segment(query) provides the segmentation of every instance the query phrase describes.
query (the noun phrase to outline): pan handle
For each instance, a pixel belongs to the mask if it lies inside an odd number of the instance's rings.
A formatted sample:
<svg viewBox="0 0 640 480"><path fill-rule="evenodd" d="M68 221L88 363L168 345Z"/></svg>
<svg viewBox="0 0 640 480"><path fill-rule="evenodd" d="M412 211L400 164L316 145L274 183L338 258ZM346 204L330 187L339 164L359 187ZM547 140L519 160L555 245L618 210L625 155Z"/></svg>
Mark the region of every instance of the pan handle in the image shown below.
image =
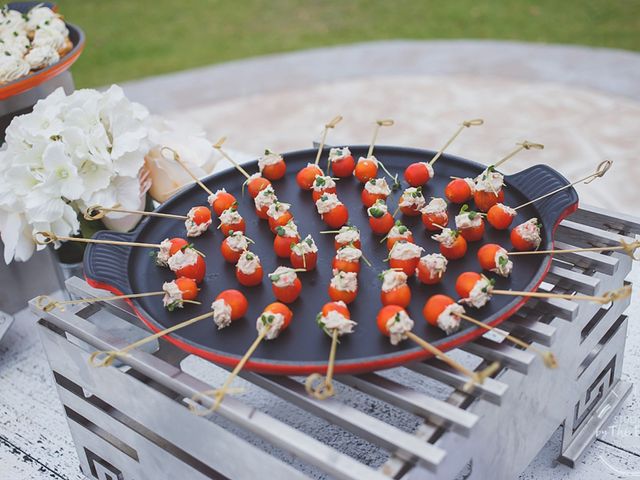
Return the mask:
<svg viewBox="0 0 640 480"><path fill-rule="evenodd" d="M530 200L537 198L546 193L551 192L570 183L565 177L549 166L540 164L530 167L508 177L508 181ZM572 213L577 209L579 199L576 190L572 187L554 194L533 204L539 212L541 221L548 235L552 235L556 225L563 219Z"/></svg>
<svg viewBox="0 0 640 480"><path fill-rule="evenodd" d="M128 269L129 257L132 247L128 246L101 244L88 244L84 254L83 265L86 280L93 286L98 288L115 289L120 293L125 294L129 294L133 293L129 281ZM133 241L135 233L123 233L104 230L96 233L92 238L102 240Z"/></svg>

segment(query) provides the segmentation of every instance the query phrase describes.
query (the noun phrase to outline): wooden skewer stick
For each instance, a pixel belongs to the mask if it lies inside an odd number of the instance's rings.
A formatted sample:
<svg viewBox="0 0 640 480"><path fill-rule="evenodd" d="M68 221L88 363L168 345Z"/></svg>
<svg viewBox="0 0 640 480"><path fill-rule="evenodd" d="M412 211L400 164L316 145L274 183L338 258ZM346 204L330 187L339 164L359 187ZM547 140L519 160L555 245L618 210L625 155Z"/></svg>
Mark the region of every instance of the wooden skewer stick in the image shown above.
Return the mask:
<svg viewBox="0 0 640 480"><path fill-rule="evenodd" d="M136 242L92 239L76 237L58 236L52 232L44 231L39 231L34 234L34 241L39 245L47 245L59 241L69 241L83 243L105 244L112 245L130 246L152 248L160 248L160 244L156 244Z"/></svg>
<svg viewBox="0 0 640 480"><path fill-rule="evenodd" d="M372 138L367 154L367 158L371 157L373 153L380 127L393 126L395 122L391 119L383 119L381 120L377 120L375 125L373 134Z"/></svg>
<svg viewBox="0 0 640 480"><path fill-rule="evenodd" d="M329 129L332 129L344 118L340 115L338 115L325 125L321 139L318 149L315 161L315 165L317 166L323 151L327 135Z"/></svg>
<svg viewBox="0 0 640 480"><path fill-rule="evenodd" d="M194 405L190 405L190 410L198 415L206 415L218 409L226 394L230 393L234 390L229 388L231 384L245 365L267 334L267 329L261 331L235 367L229 375L223 385L218 389L201 392L191 398L194 402L198 402L202 397L211 397L215 400L212 406L207 409L199 409Z"/></svg>
<svg viewBox="0 0 640 480"><path fill-rule="evenodd" d="M170 151L173 155L173 159L181 165L182 167L192 178L202 189L210 195L213 195L213 192L195 175L191 171L187 166L181 159L177 151L172 148L165 146L163 146L160 151L163 152L166 150Z"/></svg>
<svg viewBox="0 0 640 480"><path fill-rule="evenodd" d="M188 217L184 215L169 214L165 213L123 209L115 207L104 207L100 205L93 205L86 209L83 215L86 220L93 221L102 219L108 212L112 212L132 214L137 214L145 216L149 216L173 219L187 220Z"/></svg>
<svg viewBox="0 0 640 480"><path fill-rule="evenodd" d="M428 164L432 165L439 159L444 152L453 142L460 134L464 129L473 126L478 126L483 125L484 122L483 119L471 119L473 120L464 121L450 139L445 143L431 160Z"/></svg>
<svg viewBox="0 0 640 480"><path fill-rule="evenodd" d="M41 245L46 245L60 241L68 241L81 243L98 244L139 247L150 248L161 248L160 244L111 240L102 240L90 238L59 236L52 232L44 231L39 231L34 234L33 238L36 244ZM205 258L205 254L194 248L195 252L202 257Z"/></svg>
<svg viewBox="0 0 640 480"><path fill-rule="evenodd" d="M522 255L543 254L573 253L584 252L623 251L635 260L640 260L640 257L636 256L635 252L640 246L640 241L626 242L621 238L619 246L597 247L569 248L571 249L544 250L507 252L507 255L512 256Z"/></svg>
<svg viewBox="0 0 640 480"><path fill-rule="evenodd" d="M89 363L95 367L103 367L111 365L116 358L127 355L130 351L156 339L160 338L166 335L188 326L207 318L212 318L212 312L209 312L190 319L168 328L160 331L154 334L143 338L117 351L94 351L89 358Z"/></svg>
<svg viewBox="0 0 640 480"><path fill-rule="evenodd" d="M540 150L544 149L544 145L542 144L530 142L526 140L521 143L517 144L519 146L493 165L492 164L493 168L497 168L523 150L537 149Z"/></svg>
<svg viewBox="0 0 640 480"><path fill-rule="evenodd" d="M376 121L372 138L367 154L367 158L371 157L373 153L375 146L380 127L393 126L395 122L391 119L383 119ZM398 175L392 175L385 166L383 162L378 161L379 166L382 168L386 175L393 180L392 190L396 190L400 188L400 184L398 180Z"/></svg>
<svg viewBox="0 0 640 480"><path fill-rule="evenodd" d="M407 337L411 340L454 369L469 377L469 383L467 383L463 389L465 391L471 391L476 384L483 383L484 379L493 374L499 367L499 363L495 362L481 372L473 372L449 356L433 345L412 332L407 332Z"/></svg>
<svg viewBox="0 0 640 480"><path fill-rule="evenodd" d="M489 290L490 295L491 294L528 297L537 298L553 298L573 300L577 300L592 301L597 303L606 304L610 302L626 298L632 293L632 287L629 285L616 290L607 292L601 296L581 295L563 294L543 292L533 292L504 290Z"/></svg>
<svg viewBox="0 0 640 480"><path fill-rule="evenodd" d="M62 301L56 300L46 295L42 295L36 298L35 301L36 307L46 312L49 312L56 308L64 312L64 305L72 305L84 303L91 303L124 299L138 298L163 295L167 292L161 291L153 292L103 297L95 297ZM182 300L182 302L200 305L200 302L191 300Z"/></svg>
<svg viewBox="0 0 640 480"><path fill-rule="evenodd" d="M323 378L321 374L315 373L306 378L305 384L305 388L308 394L319 400L323 400L334 395L334 389L332 381L333 377L338 339L338 330L333 328L332 335L332 340L326 377Z"/></svg>
<svg viewBox="0 0 640 480"><path fill-rule="evenodd" d="M222 137L212 146L219 151L221 155L231 163L247 180L251 177L249 173L237 162L228 155L222 148L223 143L226 141L226 137Z"/></svg>
<svg viewBox="0 0 640 480"><path fill-rule="evenodd" d="M558 364L555 355L550 351L543 351L499 328L490 326L464 314L457 314L458 317L475 325L488 331L492 331L497 333L513 343L522 347L530 350L541 356L545 365L549 368L557 368Z"/></svg>
<svg viewBox="0 0 640 480"><path fill-rule="evenodd" d="M599 164L595 172L590 174L583 178L562 187L556 189L543 195L514 208L515 211L538 201L553 195L565 189L567 189L579 183L583 182L586 184L590 183L597 178L602 177L612 166L613 162L609 160L605 160Z"/></svg>

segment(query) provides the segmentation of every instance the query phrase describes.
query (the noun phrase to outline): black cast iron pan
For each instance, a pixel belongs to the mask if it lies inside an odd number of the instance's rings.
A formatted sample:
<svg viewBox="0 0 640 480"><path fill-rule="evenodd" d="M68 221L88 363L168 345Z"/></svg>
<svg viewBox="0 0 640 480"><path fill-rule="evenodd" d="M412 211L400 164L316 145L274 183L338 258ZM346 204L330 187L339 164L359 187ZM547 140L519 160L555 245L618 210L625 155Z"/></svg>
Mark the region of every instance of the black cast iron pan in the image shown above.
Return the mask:
<svg viewBox="0 0 640 480"><path fill-rule="evenodd" d="M315 149L284 154L288 174L273 185L280 200L289 202L302 236L311 233L320 249L317 271L302 274L303 292L292 306L294 318L289 328L275 340L262 343L245 367L250 370L276 374L306 374L326 370L330 338L317 327L314 317L328 299L327 288L331 275L331 261L334 255L333 235L322 235L317 232L328 229L316 213L310 193L300 190L295 180L296 171L315 159ZM171 312L165 310L159 297L134 299L131 303L139 317L155 332L207 311L215 296L224 288L242 289L251 303L246 317L219 332L212 321L200 321L165 338L187 351L225 365L235 365L256 336L255 320L266 305L275 301L267 277L259 287L243 288L236 282L234 266L225 262L218 252L223 235L212 226L209 232L194 240L195 247L206 254L207 272L199 297L203 304ZM358 298L350 307L353 319L359 323L354 334L343 336L337 352L336 373L353 373L383 369L426 358L429 354L408 340L395 347L376 329L375 318L381 306L379 272L386 268L387 249L370 230L366 213L360 199L361 186L354 177L338 181L338 196L349 208L350 222L360 228L364 253L373 264L372 269L362 264ZM94 244L87 248L84 260L85 275L91 285L124 294L161 290L162 283L175 278L170 270L156 267L147 249ZM511 250L508 231L497 231L487 226L484 242L471 243L464 259L450 262L442 284L435 286L424 286L411 279L412 301L408 311L416 323L414 332L446 351L480 336L485 330L463 324L463 330L449 336L424 321L421 314L425 299L440 292L457 298L454 287L457 276L464 271L480 271L475 254L483 243L498 243ZM272 248L273 238L266 222L255 217L252 197L241 193L244 176L231 169L210 176L203 182L213 191L223 187L239 199L239 210L247 223L247 235L257 242L250 248L259 255L266 273L287 262L276 258ZM516 206L569 183L562 175L545 165L537 165L505 178L505 205ZM578 198L574 189L570 188L518 211L514 226L535 216L543 224L541 249L553 248L553 233L558 223L577 208ZM551 257L542 255L514 256L514 270L510 279L496 278L496 288L532 291L542 282L550 266ZM95 238L157 243L166 238L186 235L182 221L149 217L130 233L99 232ZM481 165L446 153L435 165L436 176L425 187L423 195L444 197L444 188L452 176L475 177L485 168ZM408 164L433 158L433 151L383 146L376 148L375 155L393 172L402 173ZM515 312L525 302L521 297L494 296L487 306L471 313L486 324L497 325ZM184 215L193 206L207 204L207 193L194 185L166 202L157 211ZM430 239L419 218L404 217L403 221L411 228L416 242L429 253L438 251L437 243ZM355 159L366 154L366 146L350 147ZM402 191L396 191L388 200L392 212ZM450 225L460 206L450 204ZM258 171L256 161L243 166L250 172ZM322 158L326 162L327 150Z"/></svg>

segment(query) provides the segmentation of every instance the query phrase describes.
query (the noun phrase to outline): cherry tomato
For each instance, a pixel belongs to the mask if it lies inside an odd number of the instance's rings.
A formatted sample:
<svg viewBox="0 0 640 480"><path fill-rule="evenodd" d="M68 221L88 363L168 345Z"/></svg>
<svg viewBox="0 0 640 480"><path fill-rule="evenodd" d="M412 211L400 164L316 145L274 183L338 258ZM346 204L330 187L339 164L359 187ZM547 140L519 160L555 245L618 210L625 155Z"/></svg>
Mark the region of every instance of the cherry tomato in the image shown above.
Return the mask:
<svg viewBox="0 0 640 480"><path fill-rule="evenodd" d="M327 187L320 190L312 190L312 197L314 202L316 202L323 194L328 193L334 193L334 195L337 191L337 188L334 186L330 187Z"/></svg>
<svg viewBox="0 0 640 480"><path fill-rule="evenodd" d="M526 251L533 250L538 247L534 244L524 239L518 229L515 228L511 230L510 236L511 242L515 249L519 251Z"/></svg>
<svg viewBox="0 0 640 480"><path fill-rule="evenodd" d="M465 239L459 234L450 248L446 246L441 243L439 246L440 251L447 259L452 260L459 259L465 256L467 249L467 243Z"/></svg>
<svg viewBox="0 0 640 480"><path fill-rule="evenodd" d="M343 178L351 176L354 170L355 162L352 154L344 157L331 161L331 168L334 175L338 177Z"/></svg>
<svg viewBox="0 0 640 480"><path fill-rule="evenodd" d="M381 301L383 305L396 305L405 308L409 306L411 299L411 290L408 285L404 284L387 292L383 291L381 293Z"/></svg>
<svg viewBox="0 0 640 480"><path fill-rule="evenodd" d="M238 251L233 249L229 244L228 239L231 237L226 237L221 244L221 253L224 259L228 262L234 264L238 261L242 253L242 250Z"/></svg>
<svg viewBox="0 0 640 480"><path fill-rule="evenodd" d="M449 221L448 215L446 211L441 212L425 213L422 214L422 221L428 231L438 231L442 229L439 227L446 227Z"/></svg>
<svg viewBox="0 0 640 480"><path fill-rule="evenodd" d="M346 304L350 304L356 299L358 291L352 292L341 290L339 290L329 284L328 292L329 296L334 302L341 301Z"/></svg>
<svg viewBox="0 0 640 480"><path fill-rule="evenodd" d="M189 245L188 241L182 238L177 237L175 238L170 239L171 246L169 252L170 256L174 255L176 253L180 250Z"/></svg>
<svg viewBox="0 0 640 480"><path fill-rule="evenodd" d="M472 190L469 184L464 179L460 178L456 178L449 182L445 188L444 192L446 197L450 202L458 204L466 203L472 198L473 194Z"/></svg>
<svg viewBox="0 0 640 480"><path fill-rule="evenodd" d="M261 172L264 177L272 181L275 181L280 179L285 175L286 171L286 164L284 160L281 160L276 163L270 165L266 165Z"/></svg>
<svg viewBox="0 0 640 480"><path fill-rule="evenodd" d="M383 307L379 312L376 318L378 328L384 335L389 336L390 334L387 324L391 318L395 317L399 312L405 311L403 307L396 305L389 305Z"/></svg>
<svg viewBox="0 0 640 480"><path fill-rule="evenodd" d="M335 250L339 250L341 247L345 246L350 245L356 248L361 249L361 240L359 239L353 242L347 242L343 243L339 242L336 240L334 240L334 246Z"/></svg>
<svg viewBox="0 0 640 480"><path fill-rule="evenodd" d="M487 221L491 224L494 229L499 230L504 230L508 228L511 224L514 218L511 214L504 209L502 203L491 206L487 213Z"/></svg>
<svg viewBox="0 0 640 480"><path fill-rule="evenodd" d="M461 298L468 298L471 291L474 287L476 283L482 279L482 277L479 273L473 272L464 272L458 276L455 286L455 290Z"/></svg>
<svg viewBox="0 0 640 480"><path fill-rule="evenodd" d="M273 247L275 252L278 257L283 258L289 258L291 254L291 245L300 242L300 236L290 237L282 236L277 234L274 239Z"/></svg>
<svg viewBox="0 0 640 480"><path fill-rule="evenodd" d="M182 293L183 300L196 300L199 290L199 289L195 280L191 278L185 277L179 277L174 281Z"/></svg>
<svg viewBox="0 0 640 480"><path fill-rule="evenodd" d="M245 219L243 219L239 221L239 222L231 224L221 224L220 227L221 232L226 236L228 236L230 232L237 232L239 231L244 233L246 230L246 224L244 220Z"/></svg>
<svg viewBox="0 0 640 480"><path fill-rule="evenodd" d="M176 277L185 277L190 278L194 280L198 283L201 283L204 278L206 271L206 264L202 256L198 254L196 257L197 259L195 264L187 266L181 269L175 271Z"/></svg>
<svg viewBox="0 0 640 480"><path fill-rule="evenodd" d="M442 279L443 275L438 275L432 276L432 272L423 262L419 261L416 267L416 274L419 281L424 284L429 285L439 284Z"/></svg>
<svg viewBox="0 0 640 480"><path fill-rule="evenodd" d="M236 278L240 284L244 286L251 287L259 285L262 281L263 275L263 269L260 264L253 273L247 274L243 272L236 268Z"/></svg>
<svg viewBox="0 0 640 480"><path fill-rule="evenodd" d="M502 203L504 200L504 191L501 187L497 195L493 192L476 190L474 194L474 201L478 209L483 212L487 212L492 206L498 203Z"/></svg>
<svg viewBox="0 0 640 480"><path fill-rule="evenodd" d="M399 259L389 258L389 264L390 268L395 269L400 269L409 277L415 274L416 269L419 261L419 256L414 258L406 259Z"/></svg>
<svg viewBox="0 0 640 480"><path fill-rule="evenodd" d="M349 218L349 213L347 207L343 204L339 204L328 212L322 215L322 219L329 227L334 228L340 228L346 224Z"/></svg>
<svg viewBox="0 0 640 480"><path fill-rule="evenodd" d="M233 206L237 201L235 197L231 194L227 192L219 192L211 206L218 217L222 214L222 212Z"/></svg>
<svg viewBox="0 0 640 480"><path fill-rule="evenodd" d="M299 296L301 292L302 288L302 284L299 278L296 278L293 284L289 286L283 287L279 287L273 284L272 285L272 290L274 294L275 298L281 302L289 304L294 302Z"/></svg>
<svg viewBox="0 0 640 480"><path fill-rule="evenodd" d="M256 215L261 219L266 220L270 219L267 213L269 207L268 205L255 210L256 211Z"/></svg>
<svg viewBox="0 0 640 480"><path fill-rule="evenodd" d="M378 171L378 166L376 162L372 160L361 158L358 162L355 168L354 174L361 183L365 183L371 179L376 178Z"/></svg>
<svg viewBox="0 0 640 480"><path fill-rule="evenodd" d="M408 192L404 191L399 200L399 208L401 212L405 215L410 216L417 216L421 214L421 208L423 208L426 203L423 196L421 187L416 187L416 193ZM401 205L405 201L406 195L421 199L420 202L422 204L411 203L408 205Z"/></svg>
<svg viewBox="0 0 640 480"><path fill-rule="evenodd" d="M283 212L276 220L272 217L268 217L268 221L271 232L275 234L277 227L281 226L285 226L289 221L293 220L293 216L290 211Z"/></svg>
<svg viewBox="0 0 640 480"><path fill-rule="evenodd" d="M350 313L347 307L343 304L339 302L335 301L333 302L329 302L324 305L321 310L321 316L327 316L330 312L335 311L347 319L351 319Z"/></svg>
<svg viewBox="0 0 640 480"><path fill-rule="evenodd" d="M291 264L295 268L303 268L308 271L315 270L317 263L317 252L307 252L302 256L298 254L291 250L290 259Z"/></svg>
<svg viewBox="0 0 640 480"><path fill-rule="evenodd" d="M293 312L284 304L279 302L275 302L270 304L264 309L263 313L279 314L283 316L283 324L280 331L282 331L288 327L293 317Z"/></svg>
<svg viewBox="0 0 640 480"><path fill-rule="evenodd" d="M428 323L433 326L438 326L437 321L440 314L450 305L456 303L451 297L440 294L436 294L429 298L425 303L423 310L423 316Z"/></svg>
<svg viewBox="0 0 640 480"><path fill-rule="evenodd" d="M380 217L369 217L369 223L372 230L375 234L380 235L386 235L395 224L394 219L387 211Z"/></svg>
<svg viewBox="0 0 640 480"><path fill-rule="evenodd" d="M216 300L222 299L231 309L231 320L236 320L243 317L247 312L249 304L247 299L243 293L234 289L229 289L221 292L216 298Z"/></svg>
<svg viewBox="0 0 640 480"><path fill-rule="evenodd" d="M481 240L484 234L485 228L483 219L478 227L461 228L459 229L460 233L464 239L468 242L472 242Z"/></svg>
<svg viewBox="0 0 640 480"><path fill-rule="evenodd" d="M391 235L387 237L386 244L388 250L391 251L391 250L396 242L400 241L405 241L409 243L414 243L414 239L412 234L410 231L408 236L391 236Z"/></svg>
<svg viewBox="0 0 640 480"><path fill-rule="evenodd" d="M416 162L411 164L406 168L404 173L404 177L408 184L414 187L417 187L426 184L430 180L431 176L428 163L424 162Z"/></svg>
<svg viewBox="0 0 640 480"><path fill-rule="evenodd" d="M372 193L363 188L361 195L362 204L367 208L371 207L377 200L386 200L387 195L380 193Z"/></svg>
<svg viewBox="0 0 640 480"><path fill-rule="evenodd" d="M252 198L256 197L260 191L271 185L271 182L267 179L263 177L256 177L247 182L247 190L249 194Z"/></svg>
<svg viewBox="0 0 640 480"><path fill-rule="evenodd" d="M316 165L310 164L300 170L296 176L296 180L299 186L303 190L311 190L313 183L317 175L323 175L322 170Z"/></svg>
<svg viewBox="0 0 640 480"><path fill-rule="evenodd" d="M353 272L358 273L361 267L359 261L350 261L338 259L337 257L334 257L332 264L332 269L345 272Z"/></svg>
<svg viewBox="0 0 640 480"><path fill-rule="evenodd" d="M193 221L198 225L200 225L211 221L211 212L209 208L203 206L194 207L193 214Z"/></svg>
<svg viewBox="0 0 640 480"><path fill-rule="evenodd" d="M489 243L484 245L478 250L477 255L478 260L482 269L490 271L496 268L495 260L495 256L498 251L502 249L501 245Z"/></svg>

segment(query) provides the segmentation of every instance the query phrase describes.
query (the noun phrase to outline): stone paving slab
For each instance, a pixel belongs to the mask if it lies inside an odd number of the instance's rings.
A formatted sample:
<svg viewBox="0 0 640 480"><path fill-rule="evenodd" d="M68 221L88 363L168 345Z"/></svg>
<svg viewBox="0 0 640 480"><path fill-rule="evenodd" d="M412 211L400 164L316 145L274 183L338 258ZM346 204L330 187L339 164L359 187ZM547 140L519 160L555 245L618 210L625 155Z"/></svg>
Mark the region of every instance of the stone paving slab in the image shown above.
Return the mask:
<svg viewBox="0 0 640 480"><path fill-rule="evenodd" d="M131 98L148 106L156 113L202 105L245 95L308 87L318 83L326 83L364 77L395 75L432 75L445 76L467 74L524 80L528 82L551 81L573 86L590 88L617 95L640 99L640 54L628 51L589 47L486 40L452 40L434 41L390 40L299 51L291 53L270 55L211 66L125 83L125 90Z"/></svg>
<svg viewBox="0 0 640 480"><path fill-rule="evenodd" d="M494 162L515 147L515 143L525 139L545 144L545 150L523 152L504 165L501 170L513 173L537 163L546 163L560 171L569 179L579 179L592 171L605 157L614 160L615 165L606 176L590 184L576 187L583 202L635 215L640 201L640 192L629 180L640 178L640 164L637 160L640 134L640 103L630 99L586 89L545 82L531 83L518 80L462 75L444 77L395 75L355 79L275 92L250 95L193 108L165 112L169 117L179 121L191 120L201 125L212 140L228 135L227 146L258 156L267 147L279 151L290 151L309 147L319 136L321 126L338 113L345 118L329 135L328 142L334 144L367 144L370 140L373 120L377 118L394 118L397 124L381 131L377 141L382 144L438 149L464 119L483 117L486 125L466 130L451 147L450 152L486 164Z"/></svg>

